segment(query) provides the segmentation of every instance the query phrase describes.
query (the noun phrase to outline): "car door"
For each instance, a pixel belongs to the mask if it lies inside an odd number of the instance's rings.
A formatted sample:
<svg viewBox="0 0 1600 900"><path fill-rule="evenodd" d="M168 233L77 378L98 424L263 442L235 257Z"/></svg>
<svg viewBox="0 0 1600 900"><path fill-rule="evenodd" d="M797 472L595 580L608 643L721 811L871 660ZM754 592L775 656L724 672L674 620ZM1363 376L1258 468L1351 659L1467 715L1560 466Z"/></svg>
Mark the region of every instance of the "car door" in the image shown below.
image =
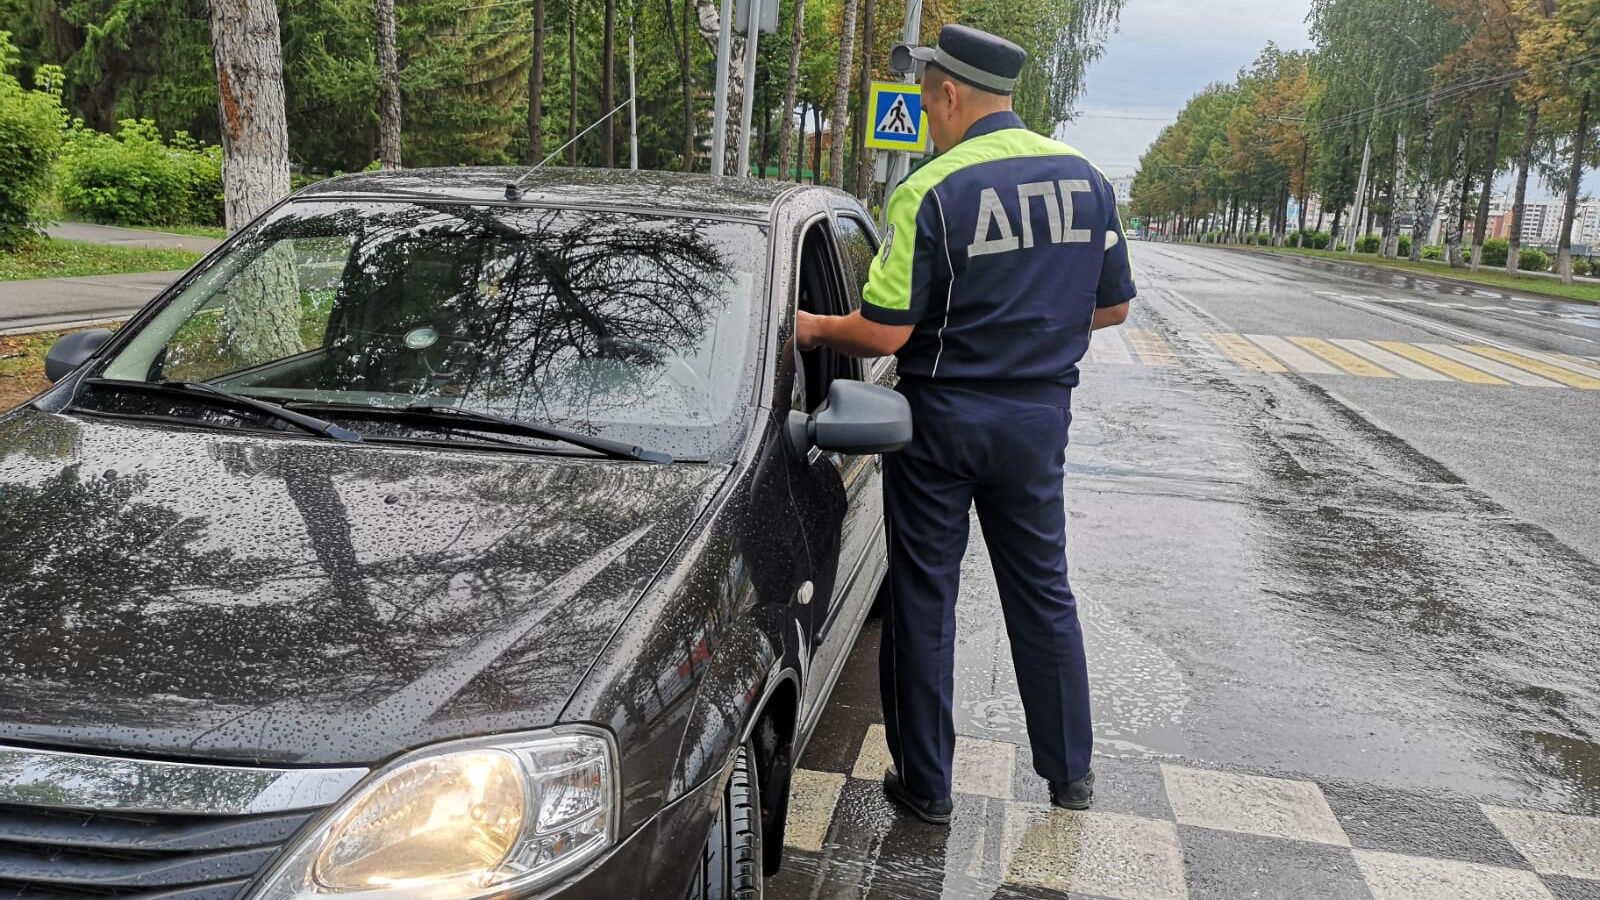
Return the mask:
<svg viewBox="0 0 1600 900"><path fill-rule="evenodd" d="M810 618L813 645L812 676L807 679L805 705L809 711L849 651L854 632L882 574L884 563L880 462L875 455L846 454L812 448L804 458L792 461L797 470L795 501L805 526L816 575ZM809 219L798 237L799 265L795 268L794 307L819 314L844 315L860 304L854 273L841 254L837 220L829 213ZM812 414L825 403L831 383L840 378L863 380L868 370L866 362L826 349L799 353L791 410Z"/></svg>

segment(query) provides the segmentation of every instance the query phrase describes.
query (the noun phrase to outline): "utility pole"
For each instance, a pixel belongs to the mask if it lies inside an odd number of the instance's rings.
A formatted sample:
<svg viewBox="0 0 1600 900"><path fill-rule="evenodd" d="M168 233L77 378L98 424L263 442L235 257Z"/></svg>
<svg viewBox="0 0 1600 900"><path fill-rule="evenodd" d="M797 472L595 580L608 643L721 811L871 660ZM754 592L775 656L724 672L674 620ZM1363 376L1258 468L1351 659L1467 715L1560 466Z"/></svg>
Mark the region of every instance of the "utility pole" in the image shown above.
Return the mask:
<svg viewBox="0 0 1600 900"><path fill-rule="evenodd" d="M889 198L900 182L904 180L909 169L910 160L908 153L901 151L892 151L889 158L882 211L880 216L881 222L886 221ZM914 47L920 39L923 0L907 0L903 36L903 42ZM902 76L906 84L916 83L916 75L914 70ZM870 120L874 111L863 111L868 118L867 127L872 128L876 123ZM920 128L920 122L916 125Z"/></svg>
<svg viewBox="0 0 1600 900"><path fill-rule="evenodd" d="M740 178L748 178L750 169L750 157L757 60L757 48L759 36L761 12L761 0L743 0L747 7L744 88L742 94L740 141L737 157L737 170L733 176Z"/></svg>
<svg viewBox="0 0 1600 900"><path fill-rule="evenodd" d="M1350 236L1348 242L1348 255L1355 255L1361 219L1368 177L1371 154L1371 129L1369 128L1365 143L1352 216L1349 226Z"/></svg>
<svg viewBox="0 0 1600 900"><path fill-rule="evenodd" d="M717 176L725 175L726 130L728 111L729 74L728 69L731 47L734 7L734 0L722 0L716 64L717 68L714 92L714 117L710 174Z"/></svg>

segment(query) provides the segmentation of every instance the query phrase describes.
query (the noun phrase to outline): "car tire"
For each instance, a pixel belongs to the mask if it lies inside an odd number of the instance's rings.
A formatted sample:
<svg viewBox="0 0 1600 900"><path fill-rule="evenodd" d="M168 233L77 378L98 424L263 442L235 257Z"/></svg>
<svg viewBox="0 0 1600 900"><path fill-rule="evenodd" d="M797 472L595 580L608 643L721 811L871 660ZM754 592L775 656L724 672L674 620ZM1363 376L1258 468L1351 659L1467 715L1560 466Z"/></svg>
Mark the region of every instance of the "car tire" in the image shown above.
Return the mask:
<svg viewBox="0 0 1600 900"><path fill-rule="evenodd" d="M760 900L764 891L762 868L762 834L758 782L753 763L753 748L747 744L738 751L701 858L699 868L685 900Z"/></svg>

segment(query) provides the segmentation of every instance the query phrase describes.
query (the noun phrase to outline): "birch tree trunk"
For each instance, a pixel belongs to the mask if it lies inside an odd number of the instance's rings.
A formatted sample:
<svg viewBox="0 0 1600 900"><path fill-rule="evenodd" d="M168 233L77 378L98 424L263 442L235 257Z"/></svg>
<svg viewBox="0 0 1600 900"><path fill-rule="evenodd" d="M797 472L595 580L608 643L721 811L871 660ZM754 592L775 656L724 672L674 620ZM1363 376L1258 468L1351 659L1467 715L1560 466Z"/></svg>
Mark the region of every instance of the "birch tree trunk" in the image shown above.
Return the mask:
<svg viewBox="0 0 1600 900"><path fill-rule="evenodd" d="M1499 151L1506 107L1506 99L1502 97L1497 107L1495 124L1491 133L1483 175L1483 182L1477 210L1475 211L1473 241L1469 268L1470 272L1476 272L1481 262L1483 245L1487 237L1488 218L1494 180L1499 166Z"/></svg>
<svg viewBox="0 0 1600 900"><path fill-rule="evenodd" d="M544 141L542 128L546 29L544 0L533 0L533 44L528 87L528 126L529 148L526 160L529 165L536 165L544 158L543 145Z"/></svg>
<svg viewBox="0 0 1600 900"><path fill-rule="evenodd" d="M739 112L743 101L746 43L744 37L735 30L730 40L730 59L717 63L729 65L726 126L723 171L729 173L738 172L738 154L742 132ZM718 42L720 26L720 3L716 0L696 0L700 33L715 54Z"/></svg>
<svg viewBox="0 0 1600 900"><path fill-rule="evenodd" d="M1572 136L1572 162L1570 168L1556 261L1557 270L1564 284L1572 284L1574 279L1571 262L1572 238L1571 234L1579 198L1587 146L1589 118L1592 96L1589 92L1585 92L1581 102L1577 125Z"/></svg>
<svg viewBox="0 0 1600 900"><path fill-rule="evenodd" d="M848 105L851 94L851 75L854 58L856 24L860 0L844 0L840 39L839 58L835 83L834 108L832 114L828 185L842 190L844 184L845 153L847 136Z"/></svg>
<svg viewBox="0 0 1600 900"><path fill-rule="evenodd" d="M1402 131L1397 130L1395 138L1394 169L1389 208L1384 218L1383 239L1380 255L1386 258L1394 258L1398 256L1398 235L1397 218L1401 199L1408 194L1405 188L1406 174L1406 137Z"/></svg>
<svg viewBox="0 0 1600 900"><path fill-rule="evenodd" d="M1433 150L1436 122L1433 103L1430 99L1425 108L1423 128L1423 143L1420 156L1419 178L1413 214L1412 238L1409 256L1412 262L1420 261L1422 249L1435 216L1437 200L1432 191L1432 174Z"/></svg>
<svg viewBox="0 0 1600 900"><path fill-rule="evenodd" d="M1513 202L1512 221L1508 242L1508 254L1506 264L1506 274L1515 275L1519 268L1521 233L1523 227L1527 184L1537 132L1539 109L1536 102L1530 109L1523 143L1518 161L1518 172Z"/></svg>
<svg viewBox="0 0 1600 900"><path fill-rule="evenodd" d="M237 231L289 193L288 144L278 12L274 0L211 0L209 6L211 43L218 80L226 228ZM228 291L222 325L229 353L245 365L299 353L299 298L295 286L294 261L288 252L270 248L235 278Z"/></svg>
<svg viewBox="0 0 1600 900"><path fill-rule="evenodd" d="M1446 257L1451 268L1462 268L1465 264L1462 252L1463 210L1463 189L1467 176L1468 153L1470 148L1471 124L1470 119L1463 129L1452 161L1450 197L1446 212L1444 241L1447 250Z"/></svg>
<svg viewBox="0 0 1600 900"><path fill-rule="evenodd" d="M795 0L794 19L789 57L781 110L784 118L779 135L778 162L781 178L787 179L791 171L791 152L800 142L795 140L796 121L795 106L797 99L798 76L804 32L805 0Z"/></svg>
<svg viewBox="0 0 1600 900"><path fill-rule="evenodd" d="M396 170L402 166L401 156L402 111L397 52L395 0L374 0L376 25L376 52L380 83L380 108L379 153L381 169Z"/></svg>

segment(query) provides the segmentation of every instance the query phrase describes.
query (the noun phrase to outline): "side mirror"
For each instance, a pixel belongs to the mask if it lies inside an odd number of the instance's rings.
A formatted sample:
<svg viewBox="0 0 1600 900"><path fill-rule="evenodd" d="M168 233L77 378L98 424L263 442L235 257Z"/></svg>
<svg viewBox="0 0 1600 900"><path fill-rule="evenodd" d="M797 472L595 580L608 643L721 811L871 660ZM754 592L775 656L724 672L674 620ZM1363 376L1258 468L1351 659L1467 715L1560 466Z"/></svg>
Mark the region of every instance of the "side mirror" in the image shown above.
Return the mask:
<svg viewBox="0 0 1600 900"><path fill-rule="evenodd" d="M114 335L109 329L93 329L64 335L51 346L45 361L45 374L50 382L57 382L86 361Z"/></svg>
<svg viewBox="0 0 1600 900"><path fill-rule="evenodd" d="M800 452L806 452L812 447L852 454L888 453L903 449L911 440L913 432L911 411L905 398L896 392L877 385L841 379L832 382L827 403L813 416L792 411L789 422L791 436Z"/></svg>

